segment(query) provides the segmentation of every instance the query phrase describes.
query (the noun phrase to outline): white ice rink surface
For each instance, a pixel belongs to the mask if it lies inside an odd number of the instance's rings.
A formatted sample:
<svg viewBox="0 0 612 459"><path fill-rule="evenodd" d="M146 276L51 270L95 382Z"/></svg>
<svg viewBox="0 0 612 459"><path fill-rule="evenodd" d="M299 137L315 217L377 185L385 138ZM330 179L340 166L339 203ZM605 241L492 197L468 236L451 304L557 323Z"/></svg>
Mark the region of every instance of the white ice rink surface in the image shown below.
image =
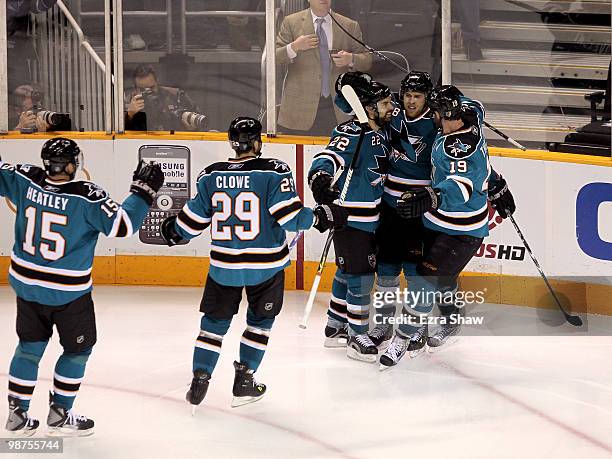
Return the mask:
<svg viewBox="0 0 612 459"><path fill-rule="evenodd" d="M307 331L298 330L297 323L307 296L305 292L286 292L285 307L273 329L267 353L257 376L269 389L262 401L239 408L230 408L233 373L232 362L238 355L239 339L245 324L243 308L229 330L207 397L194 418L183 398L191 378L192 347L199 328L201 288L99 287L95 289L98 338L74 409L96 420L96 434L89 438L65 439L64 453L31 457L89 458L400 458L612 458L612 317L589 317L589 329L609 336L537 336L543 329L534 309L483 305L481 310L492 324L510 316L528 336L465 336L456 344L435 354L423 354L415 359L404 358L398 367L381 373L376 365L347 360L345 351L322 348L326 294L320 294ZM14 294L8 287L0 287L0 382L6 395L8 367L16 344ZM55 336L41 363L38 383L30 413L45 423L53 367L61 349ZM559 335L568 329L558 326ZM44 427L36 436L44 436Z"/></svg>

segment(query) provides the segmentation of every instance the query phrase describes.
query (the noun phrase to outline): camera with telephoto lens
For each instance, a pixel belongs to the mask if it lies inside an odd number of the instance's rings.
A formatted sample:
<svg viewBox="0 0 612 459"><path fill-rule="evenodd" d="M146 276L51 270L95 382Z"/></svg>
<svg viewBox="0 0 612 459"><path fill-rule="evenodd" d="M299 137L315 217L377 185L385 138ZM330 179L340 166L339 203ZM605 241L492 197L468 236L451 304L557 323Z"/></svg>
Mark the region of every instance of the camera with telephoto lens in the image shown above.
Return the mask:
<svg viewBox="0 0 612 459"><path fill-rule="evenodd" d="M197 130L203 130L206 122L206 115L201 114L183 109L172 110L172 114L175 116L187 126L192 129Z"/></svg>
<svg viewBox="0 0 612 459"><path fill-rule="evenodd" d="M66 113L61 113L45 110L41 110L35 113L37 116L49 125L55 127L59 126L64 123L70 118L70 114Z"/></svg>
<svg viewBox="0 0 612 459"><path fill-rule="evenodd" d="M42 94L38 91L33 91L31 97L33 104L32 111L38 118L42 120L49 125L55 127L65 124L70 121L70 113L63 113L46 110L43 110L42 103Z"/></svg>
<svg viewBox="0 0 612 459"><path fill-rule="evenodd" d="M49 131L56 130L67 131L72 130L70 113L63 113L46 110L43 110L42 103L42 93L38 91L33 91L31 95L32 103L33 103L31 111L39 119L46 123L50 127ZM28 133L36 132L38 130L35 127L31 128L22 129L21 132Z"/></svg>

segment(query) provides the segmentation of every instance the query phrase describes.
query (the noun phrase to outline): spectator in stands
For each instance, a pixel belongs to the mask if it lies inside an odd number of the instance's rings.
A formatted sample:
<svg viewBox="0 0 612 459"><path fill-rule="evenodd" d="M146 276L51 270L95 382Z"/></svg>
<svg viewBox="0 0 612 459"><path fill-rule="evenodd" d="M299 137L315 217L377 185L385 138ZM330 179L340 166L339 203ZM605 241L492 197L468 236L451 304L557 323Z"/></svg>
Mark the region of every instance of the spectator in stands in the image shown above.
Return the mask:
<svg viewBox="0 0 612 459"><path fill-rule="evenodd" d="M9 121L9 126L14 127L14 130L25 132L45 132L51 129L50 125L44 121L41 117L37 116L37 112L41 110L42 94L40 90L30 85L21 85L15 89L10 98Z"/></svg>
<svg viewBox="0 0 612 459"><path fill-rule="evenodd" d="M278 63L288 65L278 121L284 132L318 135L328 135L336 124L347 118L333 105L333 85L340 73L352 70L367 71L371 65L371 56L332 21L330 14L332 0L309 0L310 8L293 14L284 18L276 42L276 58ZM362 39L361 29L357 22L339 14L333 13L338 22L355 37Z"/></svg>
<svg viewBox="0 0 612 459"><path fill-rule="evenodd" d="M200 114L199 109L184 91L178 88L168 87L159 85L154 69L149 66L143 65L136 68L133 74L134 87L126 91L125 98L126 109L125 118L125 130L152 131L160 130L167 131L171 130L178 131L204 131L204 122L205 116Z"/></svg>

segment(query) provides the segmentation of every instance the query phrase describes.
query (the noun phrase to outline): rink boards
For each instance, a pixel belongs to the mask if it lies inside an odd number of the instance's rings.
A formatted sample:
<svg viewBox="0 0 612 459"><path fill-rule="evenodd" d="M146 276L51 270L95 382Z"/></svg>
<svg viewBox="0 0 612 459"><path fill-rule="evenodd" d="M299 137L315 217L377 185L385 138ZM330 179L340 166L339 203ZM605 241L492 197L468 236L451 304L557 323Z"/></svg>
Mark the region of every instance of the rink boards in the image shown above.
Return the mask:
<svg viewBox="0 0 612 459"><path fill-rule="evenodd" d="M517 203L516 219L546 273L556 279L555 287L570 299L575 310L612 314L612 304L608 301L612 292L612 159L533 151L529 152L491 148L491 163L507 180ZM198 286L203 284L208 266L209 237L207 233L186 246L170 248L141 242L137 236L124 240L100 238L96 253L94 280L99 284L172 285ZM174 140L174 136L102 136L82 134L75 136L84 152L86 173L118 202L126 197L140 147L144 145L170 145L188 147L190 154L190 181L192 185L200 171L213 162L224 160L232 154L223 134L207 134ZM490 215L490 235L468 267L464 285L487 289L489 302L551 307L545 287L511 223ZM288 163L296 177L296 184L307 206L314 206L310 191L304 192L307 171L314 155L322 149L325 138L283 138L266 142L262 155L280 159ZM309 289L318 263L325 236L310 230L292 252L292 265L287 272L287 288ZM3 138L0 142L0 153L5 162L40 164L39 149L47 136L27 138ZM0 218L4 228L0 234L0 282L5 282L13 238L12 225L14 213L4 201L0 206ZM334 270L329 262L320 289L329 291Z"/></svg>

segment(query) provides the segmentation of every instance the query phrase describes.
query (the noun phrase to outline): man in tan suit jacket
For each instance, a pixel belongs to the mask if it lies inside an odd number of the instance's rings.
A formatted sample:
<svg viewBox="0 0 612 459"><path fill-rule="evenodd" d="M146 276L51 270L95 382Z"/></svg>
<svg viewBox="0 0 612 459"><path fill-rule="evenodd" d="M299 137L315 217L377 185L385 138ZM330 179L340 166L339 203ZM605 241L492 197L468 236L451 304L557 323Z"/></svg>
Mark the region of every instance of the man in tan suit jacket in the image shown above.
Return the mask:
<svg viewBox="0 0 612 459"><path fill-rule="evenodd" d="M340 74L351 70L368 71L372 62L371 57L364 48L342 31L330 17L331 0L309 0L310 8L290 15L284 19L276 40L276 59L278 64L286 64L288 68L284 83L283 93L278 121L282 132L315 135L329 135L335 125L348 119L333 103L335 92L333 85ZM332 13L338 22L350 33L361 40L363 35L357 22L336 13ZM326 58L331 54L328 62L322 62L322 58ZM326 37L328 42L323 42L319 37Z"/></svg>

